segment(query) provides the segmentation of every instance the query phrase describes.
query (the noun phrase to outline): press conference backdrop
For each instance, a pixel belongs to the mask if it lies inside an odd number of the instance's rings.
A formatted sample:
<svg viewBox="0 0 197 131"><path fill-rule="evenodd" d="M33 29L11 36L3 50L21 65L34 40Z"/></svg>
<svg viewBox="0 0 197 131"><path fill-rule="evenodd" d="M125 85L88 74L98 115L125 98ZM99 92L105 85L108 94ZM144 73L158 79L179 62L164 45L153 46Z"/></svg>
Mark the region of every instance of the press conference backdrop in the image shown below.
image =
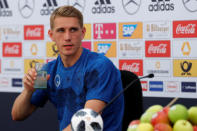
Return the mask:
<svg viewBox="0 0 197 131"><path fill-rule="evenodd" d="M0 49L2 53L0 53L0 92L21 92L23 88L22 78L27 71L34 66L36 62L48 62L56 58L58 54L57 46L50 39L47 34L50 27L49 22L49 17L52 11L59 6L64 5L72 5L79 9L84 15L85 26L87 30L82 46L96 52L101 53L111 59L116 66L122 70L129 70L141 76L151 73L155 74L155 79L146 79L142 81L143 91L143 95L149 97L169 97L192 98L197 98L196 84L197 82L197 19L197 0L0 0Z"/></svg>

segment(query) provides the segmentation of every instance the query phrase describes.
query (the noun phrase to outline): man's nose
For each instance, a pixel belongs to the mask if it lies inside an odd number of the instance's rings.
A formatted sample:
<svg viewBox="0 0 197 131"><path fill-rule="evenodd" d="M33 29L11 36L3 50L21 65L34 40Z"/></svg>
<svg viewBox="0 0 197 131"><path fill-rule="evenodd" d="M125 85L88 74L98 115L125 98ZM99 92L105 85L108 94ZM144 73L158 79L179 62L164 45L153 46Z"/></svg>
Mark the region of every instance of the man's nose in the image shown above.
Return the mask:
<svg viewBox="0 0 197 131"><path fill-rule="evenodd" d="M65 40L70 40L71 39L71 35L69 31L66 31L64 35Z"/></svg>

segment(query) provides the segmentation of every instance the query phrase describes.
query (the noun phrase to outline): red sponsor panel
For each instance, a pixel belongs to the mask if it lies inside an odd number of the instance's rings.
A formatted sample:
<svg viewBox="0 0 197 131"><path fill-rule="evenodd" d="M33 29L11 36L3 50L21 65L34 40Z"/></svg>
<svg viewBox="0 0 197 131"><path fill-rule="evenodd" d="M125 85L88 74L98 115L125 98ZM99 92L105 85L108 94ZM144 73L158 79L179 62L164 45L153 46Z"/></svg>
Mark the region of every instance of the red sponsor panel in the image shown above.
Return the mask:
<svg viewBox="0 0 197 131"><path fill-rule="evenodd" d="M44 25L25 25L24 28L24 40L44 40Z"/></svg>
<svg viewBox="0 0 197 131"><path fill-rule="evenodd" d="M87 49L91 50L91 42L89 42L85 41L85 43L83 40L82 44L82 48L83 47Z"/></svg>
<svg viewBox="0 0 197 131"><path fill-rule="evenodd" d="M170 57L171 55L170 40L162 40L160 41L145 41L145 56L148 57Z"/></svg>
<svg viewBox="0 0 197 131"><path fill-rule="evenodd" d="M3 43L3 57L21 57L22 55L22 43Z"/></svg>
<svg viewBox="0 0 197 131"><path fill-rule="evenodd" d="M119 69L122 70L127 70L132 72L139 76L143 76L143 60L139 60L135 59L137 60L119 60Z"/></svg>
<svg viewBox="0 0 197 131"><path fill-rule="evenodd" d="M94 39L116 39L116 23L96 23L93 25L94 33Z"/></svg>
<svg viewBox="0 0 197 131"><path fill-rule="evenodd" d="M189 21L173 21L173 38L190 38L197 37L197 20L193 20Z"/></svg>

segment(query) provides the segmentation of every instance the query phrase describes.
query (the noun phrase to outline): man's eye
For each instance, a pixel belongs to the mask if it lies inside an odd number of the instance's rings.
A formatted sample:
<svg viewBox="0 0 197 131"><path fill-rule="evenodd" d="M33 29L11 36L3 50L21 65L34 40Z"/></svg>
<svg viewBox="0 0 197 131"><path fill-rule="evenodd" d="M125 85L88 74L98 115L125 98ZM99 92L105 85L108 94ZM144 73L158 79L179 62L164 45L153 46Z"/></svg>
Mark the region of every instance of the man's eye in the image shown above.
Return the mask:
<svg viewBox="0 0 197 131"><path fill-rule="evenodd" d="M71 28L70 30L71 32L75 32L78 31L78 28Z"/></svg>
<svg viewBox="0 0 197 131"><path fill-rule="evenodd" d="M57 32L64 32L64 29L60 28L61 29L57 29Z"/></svg>

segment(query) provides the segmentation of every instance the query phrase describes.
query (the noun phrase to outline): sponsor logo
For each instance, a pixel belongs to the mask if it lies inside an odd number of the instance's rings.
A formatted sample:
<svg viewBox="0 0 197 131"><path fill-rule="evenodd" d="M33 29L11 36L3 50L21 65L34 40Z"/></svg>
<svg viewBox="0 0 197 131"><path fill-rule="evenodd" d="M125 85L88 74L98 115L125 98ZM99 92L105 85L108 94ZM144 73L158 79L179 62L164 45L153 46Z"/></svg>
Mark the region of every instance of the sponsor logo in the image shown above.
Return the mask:
<svg viewBox="0 0 197 131"><path fill-rule="evenodd" d="M159 41L145 41L145 56L148 57L169 57L171 56L170 45L170 40L163 40Z"/></svg>
<svg viewBox="0 0 197 131"><path fill-rule="evenodd" d="M138 75L139 76L143 76L143 60L139 60L135 59L136 60L119 60L119 69L122 70L127 70L132 72Z"/></svg>
<svg viewBox="0 0 197 131"><path fill-rule="evenodd" d="M155 12L160 11L174 11L174 5L175 7L174 3L170 2L170 0L151 0L152 3L148 6L148 10L152 12L155 11Z"/></svg>
<svg viewBox="0 0 197 131"><path fill-rule="evenodd" d="M102 54L108 57L116 57L116 42L112 41L105 42L101 41L99 42L94 42L94 51Z"/></svg>
<svg viewBox="0 0 197 131"><path fill-rule="evenodd" d="M142 22L132 22L130 23L119 23L119 38L122 39L133 39L142 38L143 34L143 27Z"/></svg>
<svg viewBox="0 0 197 131"><path fill-rule="evenodd" d="M7 0L0 0L0 17L9 17L13 16L12 10L9 9L9 6Z"/></svg>
<svg viewBox="0 0 197 131"><path fill-rule="evenodd" d="M58 74L57 73L54 79L55 86L58 88L61 83L60 75Z"/></svg>
<svg viewBox="0 0 197 131"><path fill-rule="evenodd" d="M34 0L19 0L18 3L18 9L22 17L27 19L28 18L32 15L34 10L35 4Z"/></svg>
<svg viewBox="0 0 197 131"><path fill-rule="evenodd" d="M148 86L147 81L141 81L142 91L148 91Z"/></svg>
<svg viewBox="0 0 197 131"><path fill-rule="evenodd" d="M141 57L142 55L143 44L142 41L120 41L118 45L119 45L119 53L120 57L129 57L127 58L134 57Z"/></svg>
<svg viewBox="0 0 197 131"><path fill-rule="evenodd" d="M197 20L193 20L189 21L173 21L173 38L190 38L197 37Z"/></svg>
<svg viewBox="0 0 197 131"><path fill-rule="evenodd" d="M79 11L83 12L85 7L85 0L66 0L66 4L69 5L73 6L79 10ZM65 2L64 3L65 5Z"/></svg>
<svg viewBox="0 0 197 131"><path fill-rule="evenodd" d="M94 39L116 39L116 23L96 23L93 25L94 33Z"/></svg>
<svg viewBox="0 0 197 131"><path fill-rule="evenodd" d="M126 13L130 15L136 14L139 9L141 4L141 0L128 0L130 1L126 0L122 0L122 5Z"/></svg>
<svg viewBox="0 0 197 131"><path fill-rule="evenodd" d="M0 84L1 86L0 87L8 87L10 83L10 80L9 79L5 77L1 77L0 80Z"/></svg>
<svg viewBox="0 0 197 131"><path fill-rule="evenodd" d="M12 81L12 87L22 87L23 85L22 79L20 78L13 78Z"/></svg>
<svg viewBox="0 0 197 131"><path fill-rule="evenodd" d="M40 14L43 15L50 15L55 9L58 5L56 0L45 0L47 1L43 4L43 8L40 10Z"/></svg>
<svg viewBox="0 0 197 131"><path fill-rule="evenodd" d="M172 52L174 57L185 58L183 57L190 58L195 58L197 57L197 53L196 53L195 49L197 49L197 47L196 40L186 40L188 41L180 40L174 40L172 46L173 46L173 50Z"/></svg>
<svg viewBox="0 0 197 131"><path fill-rule="evenodd" d="M35 63L44 63L44 60L42 59L25 59L24 62L24 73L26 74L27 73L29 69L34 68L35 68Z"/></svg>
<svg viewBox="0 0 197 131"><path fill-rule="evenodd" d="M197 64L197 60L192 60L185 59L181 60L174 60L173 63L173 72L174 70L173 74L174 76L183 77L197 77L197 69L196 71Z"/></svg>
<svg viewBox="0 0 197 131"><path fill-rule="evenodd" d="M22 55L22 43L3 43L3 57L21 57Z"/></svg>
<svg viewBox="0 0 197 131"><path fill-rule="evenodd" d="M163 92L163 81L149 81L149 91L152 91Z"/></svg>
<svg viewBox="0 0 197 131"><path fill-rule="evenodd" d="M197 1L195 0L182 0L184 7L190 12L197 12Z"/></svg>
<svg viewBox="0 0 197 131"><path fill-rule="evenodd" d="M166 84L166 92L179 92L179 83L174 81L168 81Z"/></svg>
<svg viewBox="0 0 197 131"><path fill-rule="evenodd" d="M2 28L3 40L11 42L9 41L15 41L22 40L22 37L21 38L22 34L21 36L22 30L21 32L22 28L19 26L5 26ZM20 37L21 39L19 39Z"/></svg>
<svg viewBox="0 0 197 131"><path fill-rule="evenodd" d="M24 40L44 40L44 25L29 25L27 26L28 25L24 26Z"/></svg>
<svg viewBox="0 0 197 131"><path fill-rule="evenodd" d="M191 92L196 92L196 82L182 82L181 85L181 91L184 92L188 92L193 93Z"/></svg>
<svg viewBox="0 0 197 131"><path fill-rule="evenodd" d="M156 75L154 76L170 76L170 67L169 65L171 64L169 60L146 60L144 61L145 65L145 70L148 74L152 74L152 73Z"/></svg>
<svg viewBox="0 0 197 131"><path fill-rule="evenodd" d="M22 68L22 60L18 59L17 60L13 59L9 60L11 59L4 59L3 62L2 70L6 73L22 73L23 69Z"/></svg>
<svg viewBox="0 0 197 131"><path fill-rule="evenodd" d="M169 38L170 36L170 23L165 21L158 22L154 21L156 22L146 22L144 25L145 30L144 35L145 38Z"/></svg>
<svg viewBox="0 0 197 131"><path fill-rule="evenodd" d="M59 53L59 52L55 43L56 42L47 42L46 45L46 56L49 57L57 57Z"/></svg>
<svg viewBox="0 0 197 131"><path fill-rule="evenodd" d="M191 75L190 71L192 66L192 63L187 61L182 62L184 63L180 63L181 68L183 72L181 75Z"/></svg>
<svg viewBox="0 0 197 131"><path fill-rule="evenodd" d="M36 56L38 51L38 48L36 44L32 44L30 48L30 51L33 56Z"/></svg>
<svg viewBox="0 0 197 131"><path fill-rule="evenodd" d="M184 42L181 48L181 50L184 56L189 56L189 55L191 52L191 47L189 43L190 42Z"/></svg>
<svg viewBox="0 0 197 131"><path fill-rule="evenodd" d="M82 47L83 47L90 50L91 52L91 42L82 42Z"/></svg>
<svg viewBox="0 0 197 131"><path fill-rule="evenodd" d="M111 0L96 0L94 4L96 5L92 8L92 13L95 14L101 14L104 13L102 14L111 13L115 13L115 7L111 4Z"/></svg>
<svg viewBox="0 0 197 131"><path fill-rule="evenodd" d="M92 36L90 35L92 34L91 31L91 24L84 24L85 28L86 28L86 32L85 35L84 40L91 40Z"/></svg>

